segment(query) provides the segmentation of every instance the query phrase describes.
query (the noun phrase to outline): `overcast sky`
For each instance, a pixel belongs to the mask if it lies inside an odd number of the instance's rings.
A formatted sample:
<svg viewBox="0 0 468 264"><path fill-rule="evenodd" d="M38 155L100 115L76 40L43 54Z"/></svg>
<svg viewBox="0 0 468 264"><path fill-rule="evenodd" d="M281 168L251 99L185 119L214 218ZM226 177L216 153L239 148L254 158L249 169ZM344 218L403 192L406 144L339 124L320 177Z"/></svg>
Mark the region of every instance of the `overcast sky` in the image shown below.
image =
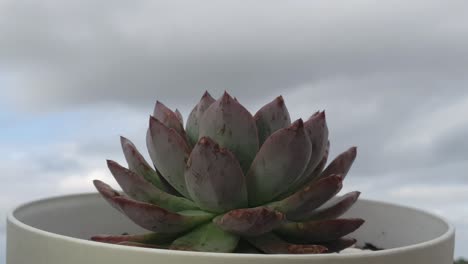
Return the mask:
<svg viewBox="0 0 468 264"><path fill-rule="evenodd" d="M292 118L307 117L317 110L326 109L333 156L355 144L359 149L358 159L346 183L346 190L361 190L363 197L417 206L444 216L457 226L457 256L468 256L460 248L468 248L468 76L468 1L261 1L248 2L232 1L97 1L91 0L69 1L48 0L36 1L0 0L0 180L0 217L4 218L7 210L18 203L46 196L92 190L91 179L98 178L113 182L104 164L107 158L123 161L118 135L128 136L144 152L144 140L148 117L156 99L181 110L185 117L206 89L218 98L225 89L253 112L282 93ZM4 235L4 222L0 223L0 236Z"/></svg>

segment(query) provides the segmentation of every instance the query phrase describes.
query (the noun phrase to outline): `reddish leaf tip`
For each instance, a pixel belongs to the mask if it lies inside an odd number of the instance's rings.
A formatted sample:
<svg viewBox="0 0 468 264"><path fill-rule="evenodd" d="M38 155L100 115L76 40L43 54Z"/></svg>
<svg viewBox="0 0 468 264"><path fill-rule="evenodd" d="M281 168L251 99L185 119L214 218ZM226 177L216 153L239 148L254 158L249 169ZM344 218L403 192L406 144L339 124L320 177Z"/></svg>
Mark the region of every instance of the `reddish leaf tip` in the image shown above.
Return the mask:
<svg viewBox="0 0 468 264"><path fill-rule="evenodd" d="M109 169L113 169L110 167L120 167L120 165L116 162L112 160L107 159L106 162Z"/></svg>
<svg viewBox="0 0 468 264"><path fill-rule="evenodd" d="M275 99L277 104L279 107L283 107L285 105L284 98L283 99L282 95L279 96Z"/></svg>
<svg viewBox="0 0 468 264"><path fill-rule="evenodd" d="M233 101L233 99L230 94L226 92L228 91L224 91L221 101L221 104L227 104L231 102L232 99Z"/></svg>
<svg viewBox="0 0 468 264"><path fill-rule="evenodd" d="M288 128L293 130L294 130L294 131L302 129L304 126L302 118L297 119L293 124L290 124L292 125Z"/></svg>
<svg viewBox="0 0 468 264"><path fill-rule="evenodd" d="M202 99L207 98L212 98L211 94L206 90L205 91L202 96Z"/></svg>
<svg viewBox="0 0 468 264"><path fill-rule="evenodd" d="M320 120L325 120L326 117L325 112L326 111L322 111L318 113L317 118L322 119Z"/></svg>

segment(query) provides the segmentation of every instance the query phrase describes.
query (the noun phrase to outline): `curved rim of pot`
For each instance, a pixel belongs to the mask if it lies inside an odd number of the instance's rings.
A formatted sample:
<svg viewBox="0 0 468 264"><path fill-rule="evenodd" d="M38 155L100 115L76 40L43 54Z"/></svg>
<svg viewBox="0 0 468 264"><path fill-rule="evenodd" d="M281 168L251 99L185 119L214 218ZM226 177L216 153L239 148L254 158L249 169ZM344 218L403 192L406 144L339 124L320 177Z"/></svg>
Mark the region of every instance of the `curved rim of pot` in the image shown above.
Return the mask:
<svg viewBox="0 0 468 264"><path fill-rule="evenodd" d="M441 242L450 238L455 232L455 227L443 217L420 209L409 206L374 200L366 199L359 199L359 200L378 205L387 206L396 206L405 209L415 211L442 222L447 226L447 231L441 235L433 239L403 247L393 248L376 251L364 251L351 254L274 254L230 253L201 252L151 248L135 247L99 242L62 235L39 229L26 224L22 222L14 216L16 212L24 208L51 201L61 199L70 199L76 197L95 196L99 193L90 192L74 194L54 196L40 199L18 205L9 212L6 219L11 223L23 229L43 236L47 236L69 242L90 246L109 247L107 248L137 252L142 252L160 254L175 254L189 256L212 257L245 258L256 258L267 259L271 258L286 259L294 258L299 259L305 258L310 259L317 259L326 258L331 260L338 258L357 258L367 256L374 256L398 254L430 246Z"/></svg>

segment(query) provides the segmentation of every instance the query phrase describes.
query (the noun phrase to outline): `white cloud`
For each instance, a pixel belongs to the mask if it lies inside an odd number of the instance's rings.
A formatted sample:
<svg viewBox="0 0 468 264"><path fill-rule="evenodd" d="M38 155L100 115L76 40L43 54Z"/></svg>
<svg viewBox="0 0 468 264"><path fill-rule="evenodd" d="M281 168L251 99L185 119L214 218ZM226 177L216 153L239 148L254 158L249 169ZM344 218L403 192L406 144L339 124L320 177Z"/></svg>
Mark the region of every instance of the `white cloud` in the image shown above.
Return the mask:
<svg viewBox="0 0 468 264"><path fill-rule="evenodd" d="M92 192L96 192L94 186L91 184L93 180L97 179L105 182L109 184L114 188L119 189L117 184L112 176L110 175L108 170L104 169L93 169L93 170L78 175L74 175L66 176L58 181L58 191L62 193Z"/></svg>

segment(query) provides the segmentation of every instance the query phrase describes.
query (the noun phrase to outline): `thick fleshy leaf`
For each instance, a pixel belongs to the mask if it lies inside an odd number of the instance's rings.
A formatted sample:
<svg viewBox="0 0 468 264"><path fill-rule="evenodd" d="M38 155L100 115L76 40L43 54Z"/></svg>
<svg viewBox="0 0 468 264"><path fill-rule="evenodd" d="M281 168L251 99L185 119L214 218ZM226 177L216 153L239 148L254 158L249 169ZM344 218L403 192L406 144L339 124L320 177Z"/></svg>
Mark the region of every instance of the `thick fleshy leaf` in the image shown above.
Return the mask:
<svg viewBox="0 0 468 264"><path fill-rule="evenodd" d="M180 120L176 113L175 113L170 109L163 104L161 102L157 101L154 109L153 116L168 128L172 128L173 129L180 135L185 139L186 137L184 127L183 129L183 124Z"/></svg>
<svg viewBox="0 0 468 264"><path fill-rule="evenodd" d="M122 212L122 211L120 207L113 199L116 197L122 196L120 193L107 184L99 180L94 180L93 183L95 187L104 199L114 208Z"/></svg>
<svg viewBox="0 0 468 264"><path fill-rule="evenodd" d="M225 252L223 253L233 252L235 249L239 240L239 237L233 234L224 231L219 228L212 223L208 223L198 227L181 237L176 240L171 244L170 249L181 250L193 251L212 252Z"/></svg>
<svg viewBox="0 0 468 264"><path fill-rule="evenodd" d="M320 245L294 244L286 242L271 232L263 235L254 237L248 237L246 238L250 243L263 252L269 254L318 254L327 252L327 247Z"/></svg>
<svg viewBox="0 0 468 264"><path fill-rule="evenodd" d="M154 163L161 173L164 178L180 193L186 197L189 197L185 184L185 179L184 174L186 163L189 157L190 149L186 142L174 129L166 127L166 126L154 117L150 117L149 139L147 141L150 156Z"/></svg>
<svg viewBox="0 0 468 264"><path fill-rule="evenodd" d="M356 157L357 153L357 148L355 147L351 147L346 151L337 156L326 168L322 173L321 172L320 178L326 177L333 174L339 174L343 176L343 178L346 177L346 176L354 161Z"/></svg>
<svg viewBox="0 0 468 264"><path fill-rule="evenodd" d="M342 238L340 239L331 241L323 243L319 243L327 248L328 248L328 252L332 253L335 252L339 252L343 250L356 244L356 239L350 238Z"/></svg>
<svg viewBox="0 0 468 264"><path fill-rule="evenodd" d="M316 182L309 184L290 196L280 201L272 203L268 206L286 214L287 219L296 221L306 219L311 212L326 202L340 191L342 187L342 177L339 175L332 175Z"/></svg>
<svg viewBox="0 0 468 264"><path fill-rule="evenodd" d="M309 175L309 176L304 179L302 183L307 183L311 181L320 176L326 165L328 160L330 148L330 141L328 141L326 147L324 154L321 160L316 167Z"/></svg>
<svg viewBox="0 0 468 264"><path fill-rule="evenodd" d="M165 190L165 187L161 181L157 173L146 161L142 155L131 141L124 137L121 137L121 144L124 154L130 170L142 176L149 182L161 190Z"/></svg>
<svg viewBox="0 0 468 264"><path fill-rule="evenodd" d="M301 176L297 179L293 188L302 185L304 181L314 170L322 159L324 155L327 148L328 136L328 130L325 117L325 111L313 115L308 121L304 122L304 128L311 142L312 150L308 164Z"/></svg>
<svg viewBox="0 0 468 264"><path fill-rule="evenodd" d="M206 136L211 138L221 146L227 148L235 154L244 172L248 170L259 148L259 145L256 126L252 116L247 109L246 109L229 95L225 92L223 96L208 107L199 122L199 138Z"/></svg>
<svg viewBox="0 0 468 264"><path fill-rule="evenodd" d="M187 168L185 174L186 186L191 198L201 208L207 211L221 213L232 209L246 207L247 205L247 192L243 173L239 163L234 156L228 149L222 148L208 137L202 137L193 149L187 163Z"/></svg>
<svg viewBox="0 0 468 264"><path fill-rule="evenodd" d="M361 192L355 191L356 192L351 192L344 195L340 197L336 197L310 213L304 217L308 220L318 220L331 219L336 218L340 216L350 209L357 200Z"/></svg>
<svg viewBox="0 0 468 264"><path fill-rule="evenodd" d="M183 195L178 192L161 174L156 168L156 170L157 174L161 182L164 187L164 191L175 196L182 197Z"/></svg>
<svg viewBox="0 0 468 264"><path fill-rule="evenodd" d="M135 223L144 228L151 231L163 234L168 233L178 233L188 231L196 226L208 221L213 217L213 215L202 211L187 211L176 213L171 212L152 204L140 202L121 196L119 197L114 197L113 199L127 216Z"/></svg>
<svg viewBox="0 0 468 264"><path fill-rule="evenodd" d="M174 112L176 116L179 120L182 125L183 125L183 117L179 110L177 108Z"/></svg>
<svg viewBox="0 0 468 264"><path fill-rule="evenodd" d="M259 143L261 146L264 142L271 134L280 129L289 126L291 123L290 116L285 104L282 96L278 96L276 99L262 107L254 116L258 132Z"/></svg>
<svg viewBox="0 0 468 264"><path fill-rule="evenodd" d="M185 198L172 195L164 192L149 183L141 176L123 167L114 161L108 160L107 163L109 169L118 183L127 195L137 200L150 203L155 204L165 209L173 212L187 210L195 210L198 208L195 203Z"/></svg>
<svg viewBox="0 0 468 264"><path fill-rule="evenodd" d="M215 102L215 99L206 91L203 95L198 104L194 107L189 116L187 120L186 129L188 138L191 144L191 145L195 145L198 141L199 137L199 122L207 108L213 103Z"/></svg>
<svg viewBox="0 0 468 264"><path fill-rule="evenodd" d="M335 219L319 221L295 222L284 223L281 227L275 230L276 232L292 241L300 243L311 243L333 241L341 238L357 230L365 221L361 219Z"/></svg>
<svg viewBox="0 0 468 264"><path fill-rule="evenodd" d="M229 232L243 236L255 236L266 233L280 226L284 222L285 218L283 213L265 207L258 207L254 208L249 208L233 210L221 216L216 217L213 222L222 229Z"/></svg>
<svg viewBox="0 0 468 264"><path fill-rule="evenodd" d="M309 160L311 152L311 145L309 137L305 133L302 120L300 119L293 123L290 127L280 129L274 133L267 139L258 152L246 177L249 197L249 204L252 206L260 205L270 201L289 188L294 181L302 174Z"/></svg>
<svg viewBox="0 0 468 264"><path fill-rule="evenodd" d="M128 235L96 235L91 238L91 240L99 242L115 244L119 244L123 242L133 242L147 244L154 244L158 245L172 242L177 236L177 234L170 234L148 233L150 234Z"/></svg>
<svg viewBox="0 0 468 264"><path fill-rule="evenodd" d="M315 178L319 177L325 166L327 162L329 151L330 142L328 142L327 145L326 149L321 161L320 162L309 176L301 179L300 181L296 181L293 185L294 186L290 187L288 191L279 196L277 200L282 200L296 192L305 185L311 183Z"/></svg>

